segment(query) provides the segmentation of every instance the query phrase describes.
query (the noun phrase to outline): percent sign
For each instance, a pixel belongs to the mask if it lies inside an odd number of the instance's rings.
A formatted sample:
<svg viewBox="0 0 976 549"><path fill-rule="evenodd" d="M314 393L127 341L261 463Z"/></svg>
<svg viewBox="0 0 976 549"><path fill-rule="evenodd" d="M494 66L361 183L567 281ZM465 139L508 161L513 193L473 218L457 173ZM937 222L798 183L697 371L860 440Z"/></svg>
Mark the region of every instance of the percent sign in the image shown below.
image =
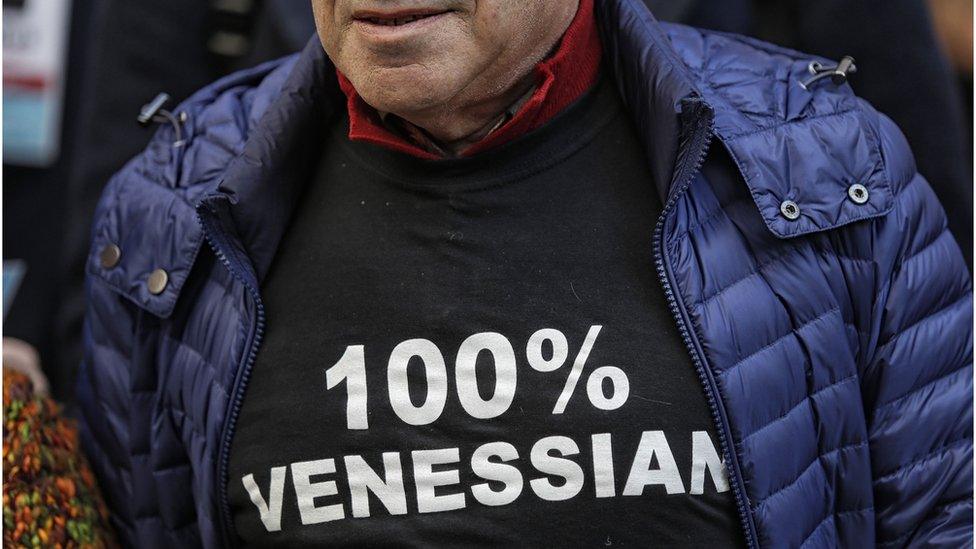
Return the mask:
<svg viewBox="0 0 976 549"><path fill-rule="evenodd" d="M590 403L595 407L602 410L614 410L619 408L626 402L629 395L629 381L624 371L614 366L602 366L590 373L587 382L587 393ZM534 369L540 372L552 372L563 366L567 361L569 350L568 342L562 331L547 328L539 330L532 335L527 343L526 352L528 363ZM553 409L553 414L563 414L583 371L586 361L603 326L595 325L590 327L582 346L574 361L571 371ZM552 356L547 360L543 355L543 344L548 341L552 348ZM609 397L605 395L603 388L604 380L610 380L612 389Z"/></svg>

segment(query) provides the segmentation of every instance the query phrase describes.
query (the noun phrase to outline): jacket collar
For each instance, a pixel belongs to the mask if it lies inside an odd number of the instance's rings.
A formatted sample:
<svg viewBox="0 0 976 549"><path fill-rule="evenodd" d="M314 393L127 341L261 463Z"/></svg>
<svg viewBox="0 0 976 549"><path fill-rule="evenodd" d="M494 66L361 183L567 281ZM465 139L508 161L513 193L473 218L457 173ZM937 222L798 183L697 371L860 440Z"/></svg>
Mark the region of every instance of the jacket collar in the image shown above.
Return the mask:
<svg viewBox="0 0 976 549"><path fill-rule="evenodd" d="M631 115L647 156L654 184L662 201L666 201L674 184L673 175L686 124L694 122L680 115L688 100L700 98L701 94L693 84L691 74L678 57L662 28L641 0L612 0L597 3L601 39L605 53L605 62Z"/></svg>
<svg viewBox="0 0 976 549"><path fill-rule="evenodd" d="M242 264L251 263L256 283L264 278L305 184L313 174L317 155L325 138L326 121L343 105L334 67L326 55L317 37L313 36L300 55L278 95L247 139L243 151L228 167L215 193L204 199L197 208L202 217L210 216L217 227L231 237L230 241L242 256Z"/></svg>

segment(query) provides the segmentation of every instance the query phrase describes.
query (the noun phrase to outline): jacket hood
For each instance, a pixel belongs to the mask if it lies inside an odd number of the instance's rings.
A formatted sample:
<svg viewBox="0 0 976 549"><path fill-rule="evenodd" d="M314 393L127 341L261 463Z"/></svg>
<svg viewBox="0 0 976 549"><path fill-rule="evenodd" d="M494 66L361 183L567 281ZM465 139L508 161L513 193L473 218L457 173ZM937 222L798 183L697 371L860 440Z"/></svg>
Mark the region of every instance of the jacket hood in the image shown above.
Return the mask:
<svg viewBox="0 0 976 549"><path fill-rule="evenodd" d="M904 184L914 171L911 158L899 159L900 167L887 166L882 150L878 117L854 96L849 86L824 81L808 90L798 84L807 77L810 61L830 62L739 36L702 31L684 26L658 23L640 0L604 0L596 6L607 68L632 116L651 166L653 183L664 201L674 186L674 166L682 151L682 137L686 124L703 122L687 116L692 102L705 108L696 108L734 160L769 230L781 239L826 230L889 212L892 204L892 173ZM88 270L142 308L164 318L170 315L204 238L200 219L219 225L256 287L266 274L304 183L308 180L323 136L324 120L344 104L332 65L315 36L299 54L224 78L194 95L177 109L187 113L185 144L174 148L171 128L161 128L145 153L131 162L109 183L96 216ZM98 254L108 243L122 246L122 269L104 269ZM160 294L149 293L145 281L157 267L167 270L170 282ZM847 194L853 183L864 185L871 199L856 205ZM792 221L781 214L781 204L788 200L798 205L801 215ZM149 223L158 229L149 237L131 227ZM133 186L148 186L152 192L129 193ZM134 246L140 253L125 253Z"/></svg>

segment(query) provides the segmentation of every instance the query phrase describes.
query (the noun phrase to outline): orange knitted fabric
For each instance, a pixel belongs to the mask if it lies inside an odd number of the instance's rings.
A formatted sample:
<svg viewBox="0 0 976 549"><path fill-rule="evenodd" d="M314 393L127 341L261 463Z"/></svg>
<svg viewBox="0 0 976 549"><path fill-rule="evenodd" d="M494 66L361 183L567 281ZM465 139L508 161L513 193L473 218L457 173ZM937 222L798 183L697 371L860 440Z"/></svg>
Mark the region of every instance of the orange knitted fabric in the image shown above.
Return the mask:
<svg viewBox="0 0 976 549"><path fill-rule="evenodd" d="M61 416L59 405L50 399L35 395L30 380L20 372L4 369L3 374L3 543L7 547L101 548L118 546L108 526L108 513L87 462L80 451L76 426Z"/></svg>

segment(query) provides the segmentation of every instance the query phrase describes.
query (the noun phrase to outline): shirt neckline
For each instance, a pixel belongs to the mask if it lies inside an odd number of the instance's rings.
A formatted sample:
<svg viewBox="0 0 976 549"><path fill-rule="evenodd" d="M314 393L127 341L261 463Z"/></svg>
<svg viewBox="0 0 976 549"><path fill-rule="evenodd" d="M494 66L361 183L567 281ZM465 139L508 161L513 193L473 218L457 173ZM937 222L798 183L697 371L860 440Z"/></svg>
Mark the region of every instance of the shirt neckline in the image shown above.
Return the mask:
<svg viewBox="0 0 976 549"><path fill-rule="evenodd" d="M483 189L523 179L548 169L564 160L588 144L611 122L623 114L615 87L606 78L601 78L585 94L543 126L518 137L511 141L477 155L439 159L422 158L405 152L377 146L370 142L348 140L344 137L348 127L348 118L343 114L334 124L330 146L336 144L344 149L357 164L390 182L402 186L434 190L439 189L452 191Z"/></svg>

